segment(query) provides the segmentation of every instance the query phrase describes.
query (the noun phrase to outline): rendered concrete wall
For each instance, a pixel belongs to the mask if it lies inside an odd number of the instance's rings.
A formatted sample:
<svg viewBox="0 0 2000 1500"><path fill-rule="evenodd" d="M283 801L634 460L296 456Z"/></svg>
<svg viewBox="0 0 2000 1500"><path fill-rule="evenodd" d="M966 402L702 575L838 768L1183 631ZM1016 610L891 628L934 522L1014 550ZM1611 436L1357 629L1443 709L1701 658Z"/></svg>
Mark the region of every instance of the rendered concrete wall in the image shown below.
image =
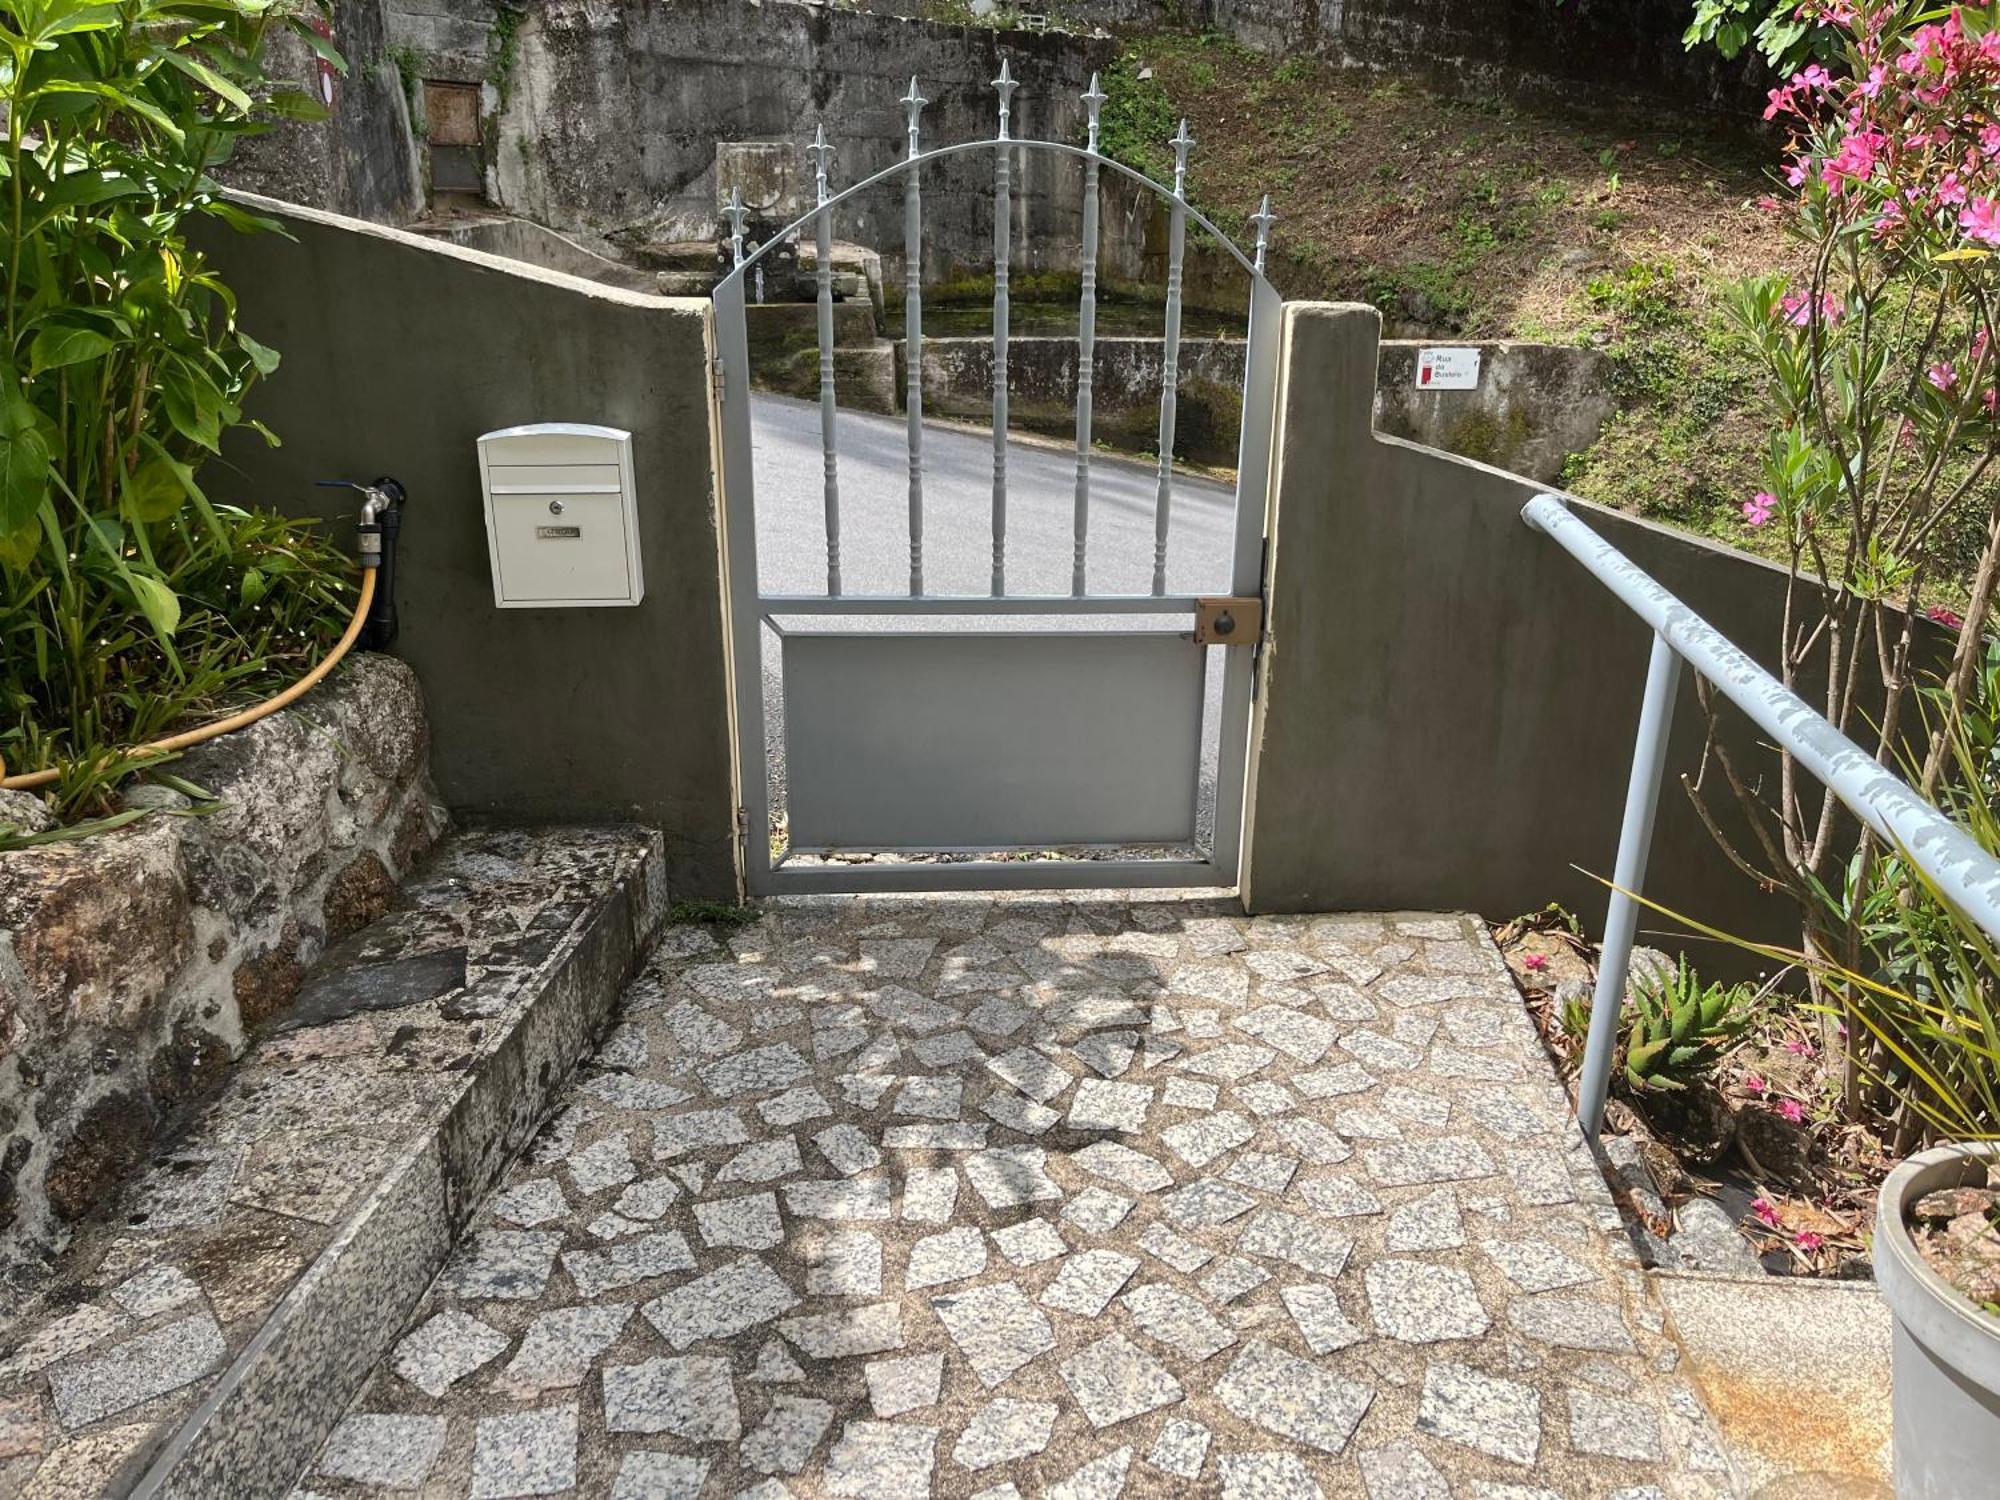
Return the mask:
<svg viewBox="0 0 2000 1500"><path fill-rule="evenodd" d="M734 890L731 769L709 404L707 303L627 292L316 211L261 201L253 205L284 220L294 237L213 235L204 247L240 297L244 326L284 355L282 368L254 392L248 410L284 437L283 448L236 440L206 476L216 498L328 515L344 540L353 496L312 487L316 478L396 475L410 490L400 559L401 655L418 670L430 707L437 787L456 813L530 819L634 819L663 829L673 890L720 897ZM554 419L603 423L632 431L646 597L640 607L498 611L494 606L474 440L484 431Z"/></svg>
<svg viewBox="0 0 2000 1500"><path fill-rule="evenodd" d="M1248 823L1243 896L1253 911L1457 907L1501 919L1558 899L1596 926L1607 891L1578 869L1610 875L1651 635L1562 550L1521 522L1518 511L1539 485L1372 431L1369 415L1377 376L1379 315L1367 306L1294 304L1288 308L1271 552L1269 634L1252 736L1252 814ZM1753 654L1765 653L1781 614L1783 573L1748 556L1574 501L1614 543ZM1725 863L1676 783L1663 789L1647 892L1659 901L1741 931L1782 934L1783 911ZM1697 769L1703 733L1691 675L1686 674L1669 761L1670 778Z"/></svg>

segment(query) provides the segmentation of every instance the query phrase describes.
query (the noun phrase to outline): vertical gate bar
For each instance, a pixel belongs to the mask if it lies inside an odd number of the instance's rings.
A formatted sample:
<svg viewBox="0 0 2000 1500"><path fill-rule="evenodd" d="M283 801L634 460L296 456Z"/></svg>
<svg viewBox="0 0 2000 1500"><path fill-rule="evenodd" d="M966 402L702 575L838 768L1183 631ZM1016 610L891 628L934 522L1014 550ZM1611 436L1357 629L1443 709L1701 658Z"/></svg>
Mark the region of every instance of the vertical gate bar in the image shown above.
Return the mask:
<svg viewBox="0 0 2000 1500"><path fill-rule="evenodd" d="M740 186L732 186L730 202L724 214L731 224L730 236L733 268L741 268L744 258L744 235L747 210L742 202Z"/></svg>
<svg viewBox="0 0 2000 1500"><path fill-rule="evenodd" d="M1614 888L1608 904L1577 1103L1579 1122L1587 1138L1594 1137L1600 1128L1616 1046L1638 913L1637 896L1644 882L1681 662L1664 635L1654 634L1615 864Z"/></svg>
<svg viewBox="0 0 2000 1500"><path fill-rule="evenodd" d="M1101 108L1107 96L1101 90L1098 74L1094 72L1087 92L1082 97L1089 114L1083 190L1078 353L1076 384L1076 430L1072 594L1078 598L1085 596L1094 382L1095 306L1099 230L1099 176L1098 153Z"/></svg>
<svg viewBox="0 0 2000 1500"><path fill-rule="evenodd" d="M1186 217L1185 185L1187 154L1194 142L1184 118L1172 143L1176 158L1174 194L1171 207L1162 386L1159 426L1159 459L1155 503L1155 546L1152 593L1160 596L1166 592L1166 571L1170 524L1173 454L1177 408L1178 365L1181 322L1181 293Z"/></svg>
<svg viewBox="0 0 2000 1500"><path fill-rule="evenodd" d="M993 462L991 535L992 557L991 593L996 597L1004 597L1007 512L1007 467L1009 276L1011 225L1011 152L1004 143L1009 140L1011 97L1017 86L1011 75L1009 61L1003 58L1000 74L993 84L999 94L998 140L1004 144L995 153L995 187L993 341Z"/></svg>
<svg viewBox="0 0 2000 1500"><path fill-rule="evenodd" d="M827 591L830 597L841 595L840 512L836 449L836 405L832 279L832 232L827 170L834 148L826 141L823 124L817 127L813 145L808 150L815 157L817 292L817 320L819 364L819 388L823 468L823 503L827 569Z"/></svg>
<svg viewBox="0 0 2000 1500"><path fill-rule="evenodd" d="M910 560L910 596L919 598L923 593L922 325L921 300L921 215L919 114L928 101L920 95L916 77L912 74L908 92L902 100L907 119L908 149L904 199L906 414L908 461L908 525Z"/></svg>
<svg viewBox="0 0 2000 1500"><path fill-rule="evenodd" d="M744 886L750 896L769 893L771 871L769 789L764 702L763 641L755 531L755 499L744 277L738 273L720 283L713 294L715 352L722 379L721 403L723 532L728 604L728 669L736 728L737 797L740 810L739 849Z"/></svg>

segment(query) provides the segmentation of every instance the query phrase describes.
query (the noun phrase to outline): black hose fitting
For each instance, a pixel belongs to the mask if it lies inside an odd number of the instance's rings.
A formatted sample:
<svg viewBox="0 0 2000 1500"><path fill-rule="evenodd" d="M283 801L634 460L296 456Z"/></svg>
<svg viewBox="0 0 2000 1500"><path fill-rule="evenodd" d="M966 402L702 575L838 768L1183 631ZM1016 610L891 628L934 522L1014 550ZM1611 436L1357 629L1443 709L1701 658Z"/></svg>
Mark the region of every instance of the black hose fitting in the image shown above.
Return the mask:
<svg viewBox="0 0 2000 1500"><path fill-rule="evenodd" d="M387 651L395 643L399 628L395 592L397 547L406 489L395 478L383 476L368 487L373 511L373 522L364 520L358 529L365 566L372 541L376 557L376 587L368 617L357 643L362 650Z"/></svg>
<svg viewBox="0 0 2000 1500"><path fill-rule="evenodd" d="M354 489L365 496L357 529L357 553L361 567L376 569L376 586L368 615L355 642L361 650L387 651L397 638L399 628L395 600L395 564L402 508L407 496L404 486L392 477L384 476L367 485L347 480L321 480L318 486Z"/></svg>

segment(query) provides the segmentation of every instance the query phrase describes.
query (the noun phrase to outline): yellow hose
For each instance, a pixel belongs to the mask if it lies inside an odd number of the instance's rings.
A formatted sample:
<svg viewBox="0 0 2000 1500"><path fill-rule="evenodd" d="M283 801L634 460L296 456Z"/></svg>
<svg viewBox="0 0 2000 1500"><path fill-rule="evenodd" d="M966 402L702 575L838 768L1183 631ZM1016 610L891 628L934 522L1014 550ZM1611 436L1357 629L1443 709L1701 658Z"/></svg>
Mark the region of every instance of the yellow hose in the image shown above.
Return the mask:
<svg viewBox="0 0 2000 1500"><path fill-rule="evenodd" d="M353 646L366 621L376 586L376 567L363 567L357 604L345 632L326 657L301 679L270 699L222 719L182 733L152 742L125 753L132 755L171 753L253 724L289 705L322 680ZM33 789L56 781L62 773L58 767L5 777L4 761L0 761L0 790Z"/></svg>

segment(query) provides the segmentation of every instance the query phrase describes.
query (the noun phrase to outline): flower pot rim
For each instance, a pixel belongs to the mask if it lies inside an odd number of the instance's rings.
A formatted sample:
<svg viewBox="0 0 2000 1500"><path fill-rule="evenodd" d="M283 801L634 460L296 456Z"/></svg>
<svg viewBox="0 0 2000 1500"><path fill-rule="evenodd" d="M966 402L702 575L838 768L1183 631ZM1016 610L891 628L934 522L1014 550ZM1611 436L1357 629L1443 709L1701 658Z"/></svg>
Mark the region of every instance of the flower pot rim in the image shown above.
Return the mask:
<svg viewBox="0 0 2000 1500"><path fill-rule="evenodd" d="M1878 1287L1897 1319L1920 1341L1963 1369L1974 1362L1987 1366L1989 1380L2000 1376L2000 1318L1984 1310L1930 1267L1918 1252L1909 1226L1908 1208L1922 1193L1957 1184L1951 1173L1975 1161L2000 1162L2000 1141L1942 1144L1911 1156L1894 1168L1884 1181L1876 1208L1875 1257ZM1976 1379L1986 1372L1965 1371Z"/></svg>

